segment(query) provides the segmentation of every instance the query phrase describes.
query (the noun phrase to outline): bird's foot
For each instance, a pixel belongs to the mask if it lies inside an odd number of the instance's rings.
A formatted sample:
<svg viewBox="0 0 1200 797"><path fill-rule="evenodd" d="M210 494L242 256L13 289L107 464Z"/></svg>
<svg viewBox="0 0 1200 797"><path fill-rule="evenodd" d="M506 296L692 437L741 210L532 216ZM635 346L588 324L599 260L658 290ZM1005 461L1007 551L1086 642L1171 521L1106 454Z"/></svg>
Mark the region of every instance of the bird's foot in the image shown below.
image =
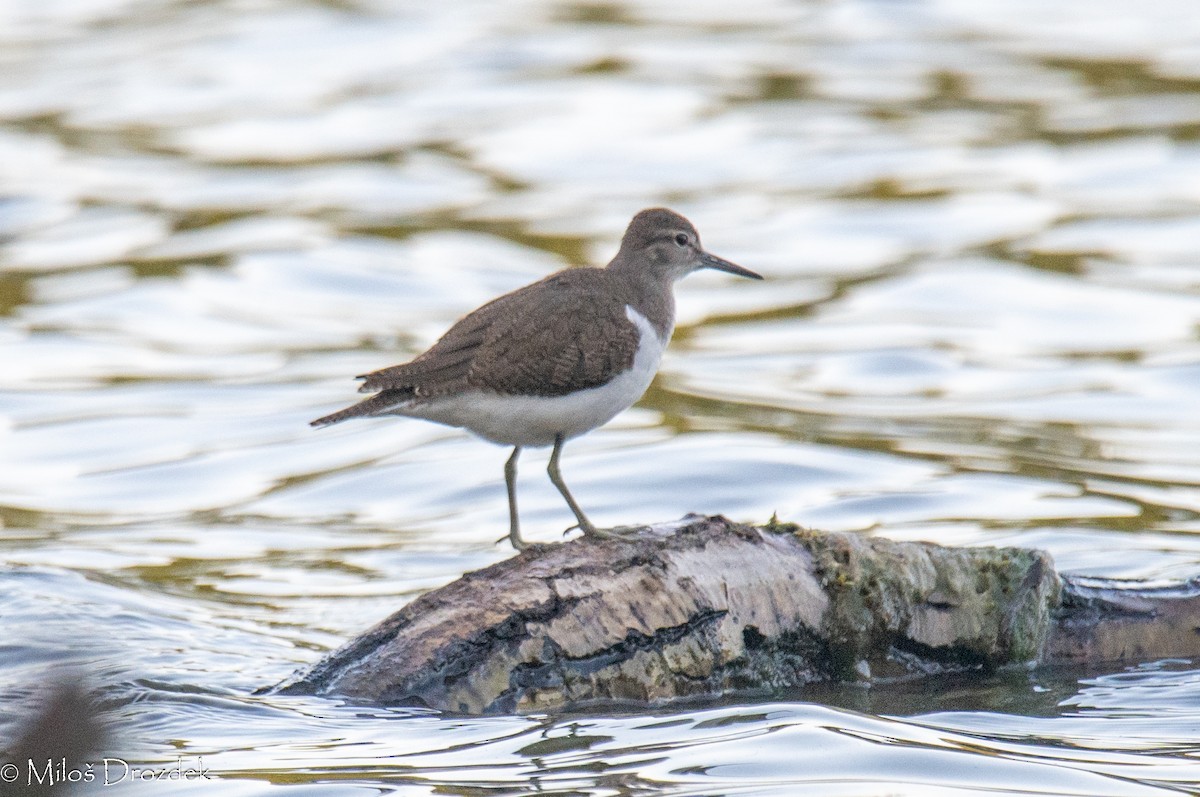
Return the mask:
<svg viewBox="0 0 1200 797"><path fill-rule="evenodd" d="M496 540L494 544L501 544L505 542L511 542L513 547L517 553L529 551L537 551L551 547L558 543L533 543L529 542L512 540L511 535L505 535Z"/></svg>
<svg viewBox="0 0 1200 797"><path fill-rule="evenodd" d="M598 528L590 525L586 527L577 524L565 530L564 535L577 528L581 529L586 537L608 540L614 539L629 542L636 540L642 534L650 530L650 526L642 525L630 525L605 528Z"/></svg>

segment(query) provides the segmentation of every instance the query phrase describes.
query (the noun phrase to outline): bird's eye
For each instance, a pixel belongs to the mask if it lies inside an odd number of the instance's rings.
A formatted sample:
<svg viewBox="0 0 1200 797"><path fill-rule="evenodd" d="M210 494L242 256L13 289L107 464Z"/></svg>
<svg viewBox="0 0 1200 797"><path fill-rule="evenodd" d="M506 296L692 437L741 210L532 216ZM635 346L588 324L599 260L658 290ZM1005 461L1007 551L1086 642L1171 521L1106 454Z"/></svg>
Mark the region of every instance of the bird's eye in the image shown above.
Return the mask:
<svg viewBox="0 0 1200 797"><path fill-rule="evenodd" d="M684 233L678 233L675 237L675 242L681 247L687 246L689 241L688 236Z"/></svg>

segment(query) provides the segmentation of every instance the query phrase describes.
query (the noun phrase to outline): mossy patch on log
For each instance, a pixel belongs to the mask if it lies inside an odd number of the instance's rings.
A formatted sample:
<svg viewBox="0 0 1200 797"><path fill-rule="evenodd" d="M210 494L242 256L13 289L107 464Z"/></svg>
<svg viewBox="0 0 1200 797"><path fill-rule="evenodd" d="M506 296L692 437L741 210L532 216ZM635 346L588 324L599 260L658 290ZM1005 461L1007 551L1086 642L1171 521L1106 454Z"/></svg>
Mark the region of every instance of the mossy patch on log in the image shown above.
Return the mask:
<svg viewBox="0 0 1200 797"><path fill-rule="evenodd" d="M812 555L814 571L831 603L821 632L839 658L838 678L862 674L864 661L875 677L899 676L916 668L925 671L1000 666L1037 661L1061 593L1060 584L1049 557L1042 551L1011 548L949 548L931 544L903 543L877 537L796 530L790 533Z"/></svg>

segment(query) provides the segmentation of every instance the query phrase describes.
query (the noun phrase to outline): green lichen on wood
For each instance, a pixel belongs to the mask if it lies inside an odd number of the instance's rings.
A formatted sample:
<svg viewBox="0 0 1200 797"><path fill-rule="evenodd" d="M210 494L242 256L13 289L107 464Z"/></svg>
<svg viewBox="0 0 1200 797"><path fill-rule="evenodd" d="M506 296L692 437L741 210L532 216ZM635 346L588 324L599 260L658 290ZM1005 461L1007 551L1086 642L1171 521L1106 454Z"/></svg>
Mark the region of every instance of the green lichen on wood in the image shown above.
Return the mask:
<svg viewBox="0 0 1200 797"><path fill-rule="evenodd" d="M781 521L778 517L778 515L773 513L770 519L760 527L764 532L779 534L795 534L805 530L798 523Z"/></svg>
<svg viewBox="0 0 1200 797"><path fill-rule="evenodd" d="M812 555L814 572L831 600L821 631L836 653L835 665L844 678L864 660L876 676L898 675L917 666L927 668L993 667L1037 661L1059 600L1059 582L1047 555L1039 551L1010 548L948 548L935 545L898 542L877 537L796 530L793 535Z"/></svg>

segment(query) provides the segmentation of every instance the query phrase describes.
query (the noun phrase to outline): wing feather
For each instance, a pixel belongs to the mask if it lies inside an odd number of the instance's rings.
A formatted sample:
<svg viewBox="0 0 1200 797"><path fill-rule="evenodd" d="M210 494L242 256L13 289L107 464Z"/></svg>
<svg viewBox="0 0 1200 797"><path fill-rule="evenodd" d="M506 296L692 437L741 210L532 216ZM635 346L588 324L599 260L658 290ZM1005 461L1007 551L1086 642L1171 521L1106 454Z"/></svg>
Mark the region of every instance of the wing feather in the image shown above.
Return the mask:
<svg viewBox="0 0 1200 797"><path fill-rule="evenodd" d="M412 361L363 375L362 393L405 389L421 399L472 388L490 390L498 393L554 396L601 385L631 366L638 347L639 331L626 315L624 304L601 300L609 276L601 269L578 269L561 272L494 300L457 322L432 348Z"/></svg>

